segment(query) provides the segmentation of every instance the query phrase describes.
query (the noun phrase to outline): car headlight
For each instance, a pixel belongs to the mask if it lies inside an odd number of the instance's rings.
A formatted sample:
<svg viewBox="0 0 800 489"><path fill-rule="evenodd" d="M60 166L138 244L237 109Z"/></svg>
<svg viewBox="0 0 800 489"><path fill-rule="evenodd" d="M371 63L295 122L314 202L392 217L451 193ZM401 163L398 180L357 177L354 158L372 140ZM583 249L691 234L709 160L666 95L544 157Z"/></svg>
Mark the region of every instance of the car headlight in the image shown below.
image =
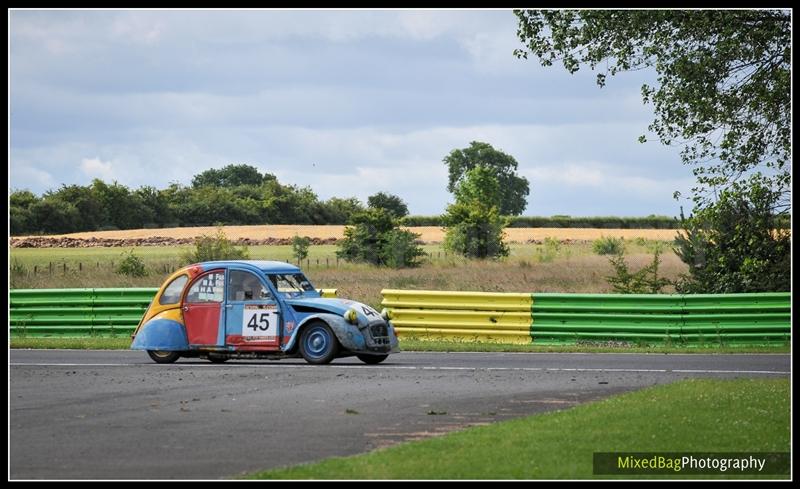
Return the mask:
<svg viewBox="0 0 800 489"><path fill-rule="evenodd" d="M384 320L389 321L390 319L390 312L387 308L383 308L381 312L381 316Z"/></svg>
<svg viewBox="0 0 800 489"><path fill-rule="evenodd" d="M346 311L343 316L346 321L352 324L356 324L358 323L357 312L353 309L351 308Z"/></svg>

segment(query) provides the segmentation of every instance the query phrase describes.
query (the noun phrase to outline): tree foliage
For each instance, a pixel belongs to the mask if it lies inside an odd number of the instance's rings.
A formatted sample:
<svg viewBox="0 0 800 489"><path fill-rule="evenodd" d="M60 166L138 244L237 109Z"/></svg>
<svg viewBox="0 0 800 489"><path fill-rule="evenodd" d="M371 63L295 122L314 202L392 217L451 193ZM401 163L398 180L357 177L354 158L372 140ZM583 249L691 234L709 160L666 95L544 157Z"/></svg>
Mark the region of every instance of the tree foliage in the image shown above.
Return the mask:
<svg viewBox="0 0 800 489"><path fill-rule="evenodd" d="M722 192L717 203L703 209L686 219L682 219L685 233L676 238L676 252L689 267L689 274L683 277L678 286L679 291L686 292L721 293L790 291L791 279L791 230L779 228L774 208L780 197L778 192L759 179L755 178L745 184L737 185Z"/></svg>
<svg viewBox="0 0 800 489"><path fill-rule="evenodd" d="M518 163L512 156L495 149L488 143L473 141L468 148L452 150L442 161L448 166L448 191L454 192L465 178L468 172L477 166L481 166L490 171L499 184L499 192L491 197L502 215L521 215L527 204L527 197L530 191L528 180L516 174Z"/></svg>
<svg viewBox="0 0 800 489"><path fill-rule="evenodd" d="M119 265L115 268L115 273L122 275L133 277L144 277L148 275L145 265L141 258L135 254L133 248L127 253L122 253L123 258Z"/></svg>
<svg viewBox="0 0 800 489"><path fill-rule="evenodd" d="M267 173L262 175L256 167L245 164L232 164L220 169L209 169L195 176L192 181L192 186L196 188L205 186L220 187L235 187L245 185L260 185L266 181L271 180L276 180L274 175Z"/></svg>
<svg viewBox="0 0 800 489"><path fill-rule="evenodd" d="M115 182L109 183L96 179L88 186L64 185L39 197L26 190L14 191L9 197L9 216L12 235L140 228L145 227L206 226L217 223L232 224L346 224L352 215L365 209L357 198L332 198L322 202L310 188L282 184L269 174L260 179L251 178L256 168L231 165L222 169L203 172L194 178L195 186L185 186L175 183L162 190L147 185L134 190ZM241 183L252 179L252 183Z"/></svg>
<svg viewBox="0 0 800 489"><path fill-rule="evenodd" d="M665 145L682 145L681 157L686 164L694 164L698 185L694 190L695 203L701 207L712 204L716 192L733 184L758 168L768 177L768 185L780 193L779 207L789 207L791 156L791 100L790 83L791 61L791 12L784 10L534 10L515 12L519 21L517 35L526 48L514 51L519 58L535 55L545 67L559 60L570 73L578 71L583 64L598 70L597 84L603 86L608 75L653 67L658 75L656 86L642 86L643 102L653 104L656 116L649 128Z"/></svg>
<svg viewBox="0 0 800 489"><path fill-rule="evenodd" d="M200 263L200 262L220 260L236 260L249 259L249 251L246 246L236 247L226 236L221 226L217 231L215 235L203 235L195 239L195 249L184 252L180 257L183 264Z"/></svg>
<svg viewBox="0 0 800 489"><path fill-rule="evenodd" d="M383 192L380 192L368 197L367 202L368 207L375 208L382 208L387 210L397 218L401 218L408 215L409 211L406 203L399 197L395 195Z"/></svg>
<svg viewBox="0 0 800 489"><path fill-rule="evenodd" d="M519 21L518 36L526 48L514 52L522 59L533 53L547 67L559 60L571 74L585 65L598 70L597 83L603 87L609 74L651 68L657 73L657 84L642 86L643 102L653 104L655 117L649 128L664 145L680 145L682 162L693 165L698 184L693 190L694 216L684 221L686 236L679 237L676 251L691 269L678 288L688 292L732 292L788 290L790 270L790 233L781 229L790 218L791 178L791 12L787 10L609 10L555 11L515 11Z"/></svg>
<svg viewBox="0 0 800 489"><path fill-rule="evenodd" d="M466 172L465 176L454 189L456 201L448 206L443 222L447 229L444 246L448 250L467 257L480 259L504 257L508 255L509 249L503 241L504 229L508 223L508 219L501 216L499 210L498 197L501 193L500 184L491 169L483 166L476 166Z"/></svg>
<svg viewBox="0 0 800 489"><path fill-rule="evenodd" d="M624 251L620 250L609 257L609 261L614 271L614 275L606 277L612 286L615 293L628 294L654 294L661 293L664 287L671 285L670 280L659 276L659 270L661 262L660 257L661 250L657 248L654 251L653 259L651 263L637 271L632 272L625 261Z"/></svg>
<svg viewBox="0 0 800 489"><path fill-rule="evenodd" d="M398 220L394 214L383 208L370 208L353 215L349 224L344 230L344 239L340 241L338 245L337 256L350 262L365 262L375 265L396 268L417 266L424 252L415 242L419 235L406 230L400 229Z"/></svg>
<svg viewBox="0 0 800 489"><path fill-rule="evenodd" d="M295 235L292 239L292 254L295 259L298 263L308 257L309 247L311 243L311 239L307 236L303 236Z"/></svg>

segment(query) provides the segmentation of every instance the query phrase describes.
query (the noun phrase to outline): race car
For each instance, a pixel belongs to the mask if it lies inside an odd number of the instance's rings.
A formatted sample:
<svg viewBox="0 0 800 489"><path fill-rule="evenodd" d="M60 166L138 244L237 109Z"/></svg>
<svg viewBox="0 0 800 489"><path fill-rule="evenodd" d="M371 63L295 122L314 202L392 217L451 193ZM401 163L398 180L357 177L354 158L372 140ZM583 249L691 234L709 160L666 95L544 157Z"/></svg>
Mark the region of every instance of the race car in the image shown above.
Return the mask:
<svg viewBox="0 0 800 489"><path fill-rule="evenodd" d="M381 314L368 305L344 299L322 297L298 267L284 262L270 261L239 260L205 262L186 266L168 277L153 299L132 336L131 349L145 350L156 363L172 363L181 358L202 358L215 362L238 359L301 357L311 364L327 364L336 358L354 355L367 364L376 364L385 360L389 354L399 351L397 336L385 310Z"/></svg>

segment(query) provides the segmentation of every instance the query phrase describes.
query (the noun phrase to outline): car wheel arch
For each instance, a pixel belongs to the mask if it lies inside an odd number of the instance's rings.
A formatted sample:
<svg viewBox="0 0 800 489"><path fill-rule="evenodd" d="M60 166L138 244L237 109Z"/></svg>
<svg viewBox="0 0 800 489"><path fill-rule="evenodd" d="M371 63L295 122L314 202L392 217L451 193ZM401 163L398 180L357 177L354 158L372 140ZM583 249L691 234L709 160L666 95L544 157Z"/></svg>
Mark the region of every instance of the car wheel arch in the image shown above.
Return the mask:
<svg viewBox="0 0 800 489"><path fill-rule="evenodd" d="M287 353L292 354L299 352L300 339L305 328L316 321L320 321L326 324L331 330L342 347L342 353L343 353L361 348L358 342L354 342L350 335L348 335L348 331L352 332L359 329L353 325L346 323L344 319L337 315L328 313L319 313L313 314L303 319L293 332L286 351ZM364 337L361 337L362 342Z"/></svg>

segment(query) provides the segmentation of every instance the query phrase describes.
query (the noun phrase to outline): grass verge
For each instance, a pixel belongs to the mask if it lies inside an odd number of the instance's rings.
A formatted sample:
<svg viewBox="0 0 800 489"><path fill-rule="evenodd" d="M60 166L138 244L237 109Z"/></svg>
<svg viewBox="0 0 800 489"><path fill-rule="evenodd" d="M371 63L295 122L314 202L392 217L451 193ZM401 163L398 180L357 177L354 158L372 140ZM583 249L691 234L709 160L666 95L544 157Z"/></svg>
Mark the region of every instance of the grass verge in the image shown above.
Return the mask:
<svg viewBox="0 0 800 489"><path fill-rule="evenodd" d="M401 351L440 352L515 352L548 353L650 353L658 354L697 353L787 353L791 350L788 345L767 346L719 346L713 347L639 346L608 346L592 344L536 345L421 340L417 339L401 339ZM95 350L128 349L132 340L127 336L122 337L66 338L50 338L12 337L10 347L16 349L78 349Z"/></svg>
<svg viewBox="0 0 800 489"><path fill-rule="evenodd" d="M613 476L593 476L593 452L788 452L790 448L790 392L788 379L766 380L747 379L725 380L694 379L667 385L654 387L565 410L470 429L422 441L403 444L352 457L328 459L317 463L260 472L246 477L253 479L566 479L617 478ZM698 478L758 478L729 473L719 476L702 476L677 473L673 475L627 475L619 478L693 479ZM789 474L760 477L788 479Z"/></svg>
<svg viewBox="0 0 800 489"><path fill-rule="evenodd" d="M130 336L125 336L121 337L98 337L76 338L30 338L32 337L18 338L12 337L10 343L10 348L15 349L69 349L92 350L106 350L129 349L131 344Z"/></svg>
<svg viewBox="0 0 800 489"><path fill-rule="evenodd" d="M402 351L451 352L516 352L549 353L650 353L658 354L685 353L790 353L790 344L772 345L744 345L666 346L633 345L619 342L563 344L526 344L484 343L461 341L441 341L413 338L402 338L400 344Z"/></svg>

